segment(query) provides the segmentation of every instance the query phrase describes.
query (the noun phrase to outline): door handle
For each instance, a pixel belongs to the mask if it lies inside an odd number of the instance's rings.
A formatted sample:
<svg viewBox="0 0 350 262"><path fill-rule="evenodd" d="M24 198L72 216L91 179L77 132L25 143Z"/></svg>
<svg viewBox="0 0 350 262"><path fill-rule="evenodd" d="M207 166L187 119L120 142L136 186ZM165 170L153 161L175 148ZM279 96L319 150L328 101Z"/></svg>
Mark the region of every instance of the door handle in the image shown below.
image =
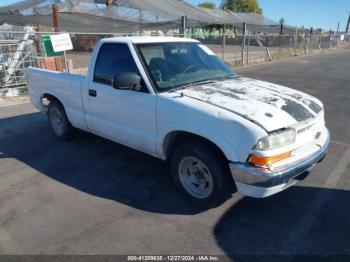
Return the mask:
<svg viewBox="0 0 350 262"><path fill-rule="evenodd" d="M96 97L97 95L97 94L96 90L90 89L87 91L89 92L89 96Z"/></svg>

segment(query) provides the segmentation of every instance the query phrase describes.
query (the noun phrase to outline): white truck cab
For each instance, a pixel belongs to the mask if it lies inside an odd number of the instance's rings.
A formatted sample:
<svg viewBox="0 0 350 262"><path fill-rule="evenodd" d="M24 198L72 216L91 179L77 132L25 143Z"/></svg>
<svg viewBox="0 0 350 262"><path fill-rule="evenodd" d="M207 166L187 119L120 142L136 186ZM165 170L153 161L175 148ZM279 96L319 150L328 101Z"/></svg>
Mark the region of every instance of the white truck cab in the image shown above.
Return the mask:
<svg viewBox="0 0 350 262"><path fill-rule="evenodd" d="M237 190L244 195L258 198L270 196L287 188L306 176L309 172L325 155L329 146L329 133L325 125L323 104L317 99L304 93L278 85L239 76L208 48L196 40L182 38L160 37L125 37L106 39L99 41L91 57L87 77L82 76L33 68L28 69L28 84L31 101L38 108L46 113L53 133L58 139L65 140L69 139L75 128L90 132L170 162L172 174L176 184L187 197L202 206L211 207L219 205Z"/></svg>

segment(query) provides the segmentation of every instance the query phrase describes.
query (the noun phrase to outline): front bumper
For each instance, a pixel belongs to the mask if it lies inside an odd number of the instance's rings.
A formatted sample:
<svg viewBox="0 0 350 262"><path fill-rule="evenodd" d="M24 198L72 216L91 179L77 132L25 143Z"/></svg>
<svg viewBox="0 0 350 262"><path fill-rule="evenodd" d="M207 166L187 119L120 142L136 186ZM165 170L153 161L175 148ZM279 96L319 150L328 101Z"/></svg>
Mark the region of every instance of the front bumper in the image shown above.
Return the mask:
<svg viewBox="0 0 350 262"><path fill-rule="evenodd" d="M277 193L293 185L297 182L299 177L305 177L316 164L322 161L327 153L330 143L330 137L327 130L327 136L325 141L318 151L302 160L292 164L284 166L272 171L265 168L261 168L240 163L230 163L230 169L238 191L239 192L244 195L257 198L263 198Z"/></svg>

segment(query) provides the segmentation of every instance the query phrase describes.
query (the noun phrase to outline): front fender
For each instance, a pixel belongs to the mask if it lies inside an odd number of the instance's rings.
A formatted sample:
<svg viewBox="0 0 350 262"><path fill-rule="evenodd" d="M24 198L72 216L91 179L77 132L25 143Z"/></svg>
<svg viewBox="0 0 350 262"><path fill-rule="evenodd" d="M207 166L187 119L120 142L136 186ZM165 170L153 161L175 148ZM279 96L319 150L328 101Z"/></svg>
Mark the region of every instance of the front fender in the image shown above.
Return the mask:
<svg viewBox="0 0 350 262"><path fill-rule="evenodd" d="M165 144L168 140L167 137L175 132L184 132L192 134L206 139L210 141L218 147L223 152L227 159L234 161L237 159L237 155L233 146L231 145L229 140L224 137L220 138L216 136L209 132L204 132L200 129L194 128L193 129L189 128L180 127L180 125L172 125L174 126L169 126L160 133L158 135L157 140L157 144L156 146L158 155L160 155L162 159L166 159Z"/></svg>
<svg viewBox="0 0 350 262"><path fill-rule="evenodd" d="M219 147L229 161L240 162L245 162L253 147L260 138L266 135L266 131L256 124L248 120L241 116L216 106L194 99L174 93L158 95L157 120L157 133L156 146L158 155L165 159L166 153L164 149L164 145L167 135L175 131L183 131L197 135L207 139Z"/></svg>

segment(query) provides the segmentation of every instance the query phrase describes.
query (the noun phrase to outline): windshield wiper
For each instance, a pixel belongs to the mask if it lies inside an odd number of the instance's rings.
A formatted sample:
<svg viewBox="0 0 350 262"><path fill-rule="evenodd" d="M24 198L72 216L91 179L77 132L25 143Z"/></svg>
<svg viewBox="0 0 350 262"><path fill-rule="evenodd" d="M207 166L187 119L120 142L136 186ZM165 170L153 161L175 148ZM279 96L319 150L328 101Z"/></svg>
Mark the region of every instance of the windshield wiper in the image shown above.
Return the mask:
<svg viewBox="0 0 350 262"><path fill-rule="evenodd" d="M177 92L177 91L185 89L189 86L189 84L187 85L182 86L175 88L174 88L170 90L169 89L169 93Z"/></svg>
<svg viewBox="0 0 350 262"><path fill-rule="evenodd" d="M219 77L212 80L221 81L228 79L234 78L237 76L235 75L231 75L227 76Z"/></svg>
<svg viewBox="0 0 350 262"><path fill-rule="evenodd" d="M180 86L169 91L169 93L171 93L181 90L186 89L188 87L204 84L214 83L218 81L214 79L209 79L211 80L205 80L193 82L191 82L187 84Z"/></svg>

